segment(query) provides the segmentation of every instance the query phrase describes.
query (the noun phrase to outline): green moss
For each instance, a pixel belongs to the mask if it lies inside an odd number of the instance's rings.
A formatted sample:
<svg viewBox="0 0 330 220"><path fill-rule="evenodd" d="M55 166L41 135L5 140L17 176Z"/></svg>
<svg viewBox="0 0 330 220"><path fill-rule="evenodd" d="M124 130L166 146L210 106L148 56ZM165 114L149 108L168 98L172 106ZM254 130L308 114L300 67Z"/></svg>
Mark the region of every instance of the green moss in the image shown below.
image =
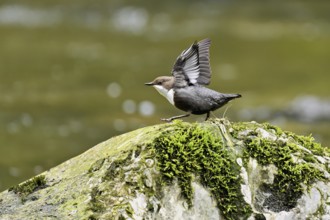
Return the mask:
<svg viewBox="0 0 330 220"><path fill-rule="evenodd" d="M276 135L280 136L284 133L281 128L278 127L270 124L269 123L265 123L264 122L263 127L268 130L273 130L274 132L272 133L278 134Z"/></svg>
<svg viewBox="0 0 330 220"><path fill-rule="evenodd" d="M89 210L93 211L94 213L96 212L100 212L104 210L105 208L105 206L101 203L100 199L99 199L102 193L97 187L93 187L95 188L92 188L90 195L91 198L89 204Z"/></svg>
<svg viewBox="0 0 330 220"><path fill-rule="evenodd" d="M132 218L134 213L134 210L132 208L130 204L127 204L126 208L125 209L125 210L128 215L128 216Z"/></svg>
<svg viewBox="0 0 330 220"><path fill-rule="evenodd" d="M315 142L315 140L312 136L312 135L307 136L297 135L291 132L287 131L282 131L282 129L276 126L272 125L271 125L268 123L264 123L263 126L265 128L268 130L272 130L273 129L277 135L278 136L280 136L284 134L285 136L293 138L297 143L311 151L313 154L321 156L328 155L330 154L330 149L326 147L322 147L320 143Z"/></svg>
<svg viewBox="0 0 330 220"><path fill-rule="evenodd" d="M105 160L105 158L103 158L98 160L94 163L93 163L91 167L89 168L88 173L90 173L92 176L93 172L94 172L100 169L102 166Z"/></svg>
<svg viewBox="0 0 330 220"><path fill-rule="evenodd" d="M122 215L121 214L118 218L118 220L126 220L126 218Z"/></svg>
<svg viewBox="0 0 330 220"><path fill-rule="evenodd" d="M250 134L243 136L242 140L244 141L246 147L244 154L245 162L251 157L257 159L259 164L264 165L274 164L277 168L279 172L275 176L273 184L266 184L263 186L264 190L269 191L273 196L266 199L265 203L269 206L271 210L276 211L288 210L294 207L304 191L303 184L309 187L316 179L321 180L325 178L323 172L317 166L315 156L311 153L320 154L326 151L320 147L320 144L313 142L313 138L311 136L307 137L299 136L289 132L284 132L279 128L266 123L249 129L254 129L253 135ZM256 130L258 127L267 130L268 132L275 133L277 137L281 136L287 139L293 139L285 141L270 140L260 136ZM238 134L246 129L241 123L232 127L236 129L233 133L237 139L241 138ZM296 155L304 160L298 162L294 160L292 155ZM302 146L312 152L310 153L297 145Z"/></svg>
<svg viewBox="0 0 330 220"><path fill-rule="evenodd" d="M122 157L117 159L113 161L112 161L111 165L108 167L106 172L102 179L102 183L104 181L109 181L113 180L116 176L123 174L122 170L121 168L127 164L132 156L133 150L132 150L128 152L123 152Z"/></svg>
<svg viewBox="0 0 330 220"><path fill-rule="evenodd" d="M155 151L150 150L141 150L144 149L148 146L146 145L137 144L136 146L129 150L124 151L116 157L111 156L103 159L103 162L97 161L92 165L90 169L100 173L93 174L93 176L98 175L101 181L98 185L91 190L90 196L91 198L88 204L87 211L92 212L88 219L125 219L133 216L134 211L128 201L133 198L136 192L140 192L149 197L149 198L155 194L155 187L146 187L144 181L145 176L144 173L148 168L150 172L150 175L154 175L151 171L154 165L146 162L146 159L153 159ZM102 169L93 169L100 166L101 163ZM108 213L109 207L111 207L111 213Z"/></svg>
<svg viewBox="0 0 330 220"><path fill-rule="evenodd" d="M313 155L308 154L304 155L304 157L302 159L307 162L310 163L317 163L317 159L315 159L315 157Z"/></svg>
<svg viewBox="0 0 330 220"><path fill-rule="evenodd" d="M262 214L255 214L254 218L255 216L255 220L266 220L265 216Z"/></svg>
<svg viewBox="0 0 330 220"><path fill-rule="evenodd" d="M154 145L159 168L162 174L162 178L166 184L171 184L176 178L181 189L181 194L186 200L189 206L192 206L193 189L191 183L194 176L199 177L201 183L209 189L214 197L220 210L227 219L236 219L236 216L246 216L251 213L250 207L245 203L240 190L240 183L241 181L239 173L240 168L230 156L229 151L223 144L222 139L206 128L202 128L199 124L183 124L175 121L176 129L170 132L165 132L155 140Z"/></svg>
<svg viewBox="0 0 330 220"><path fill-rule="evenodd" d="M305 136L296 135L290 132L286 132L287 135L291 137L295 140L301 145L313 152L313 154L321 156L329 155L330 153L329 148L325 147L322 147L320 143L315 142L314 138L311 136L313 135Z"/></svg>
<svg viewBox="0 0 330 220"><path fill-rule="evenodd" d="M104 213L106 209L106 204L111 204L111 198L107 197L107 195L103 195L104 190L111 192L112 191L112 187L116 178L123 178L123 168L127 163L132 154L133 151L124 152L120 157L114 160L110 156L109 158L105 158L98 160L90 167L89 172L91 176L94 172L99 170L104 164L109 163L107 166L108 166L104 174L101 179L102 179L102 183L107 185L109 189L100 189L100 186L93 187L90 193L90 200L88 203L87 211L91 211L92 213L88 218L89 220L100 219ZM109 161L113 160L110 164Z"/></svg>
<svg viewBox="0 0 330 220"><path fill-rule="evenodd" d="M16 194L19 194L21 198L22 202L25 202L28 195L29 195L37 190L41 189L46 187L46 180L44 175L40 175L33 178L32 179L18 185L12 187L7 191L12 191Z"/></svg>
<svg viewBox="0 0 330 220"><path fill-rule="evenodd" d="M87 210L92 211L93 214L88 217L89 220L99 219L100 216L99 216L105 209L106 208L104 203L101 202L101 199L102 191L99 190L98 187L93 187L90 193L90 201L89 201Z"/></svg>

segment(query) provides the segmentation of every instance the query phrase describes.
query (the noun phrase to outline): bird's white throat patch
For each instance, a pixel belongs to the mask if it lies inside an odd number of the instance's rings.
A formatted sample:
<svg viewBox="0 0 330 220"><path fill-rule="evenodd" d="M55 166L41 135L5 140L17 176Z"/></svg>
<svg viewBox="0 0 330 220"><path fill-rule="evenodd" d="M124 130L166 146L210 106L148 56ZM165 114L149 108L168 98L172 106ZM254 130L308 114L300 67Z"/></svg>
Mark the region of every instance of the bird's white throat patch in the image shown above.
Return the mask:
<svg viewBox="0 0 330 220"><path fill-rule="evenodd" d="M174 90L172 89L168 90L166 89L162 86L158 85L154 85L154 88L163 96L173 105L174 105Z"/></svg>

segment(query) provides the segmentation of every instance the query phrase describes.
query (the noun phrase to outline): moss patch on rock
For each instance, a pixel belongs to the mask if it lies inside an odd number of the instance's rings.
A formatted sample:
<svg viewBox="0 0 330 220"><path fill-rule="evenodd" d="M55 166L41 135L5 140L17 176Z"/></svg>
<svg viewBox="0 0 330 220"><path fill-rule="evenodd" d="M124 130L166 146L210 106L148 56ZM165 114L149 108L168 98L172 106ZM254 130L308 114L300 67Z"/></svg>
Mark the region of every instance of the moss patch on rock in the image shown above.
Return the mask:
<svg viewBox="0 0 330 220"><path fill-rule="evenodd" d="M192 206L192 201L193 189L191 183L194 177L208 188L217 202L218 207L226 219L236 219L235 216L247 216L251 213L251 209L245 202L241 193L240 188L241 179L239 174L240 168L230 154L230 150L225 146L219 133L212 132L209 128L203 127L199 124L185 124L175 121L176 130L162 133L159 137L155 139L154 144L158 165L161 172L163 181L167 184L172 184L173 180L177 180L180 187L182 196L186 199L189 206Z"/></svg>
<svg viewBox="0 0 330 220"><path fill-rule="evenodd" d="M146 209L157 212L160 208L156 201L160 201L164 195L162 189L164 185L171 185L176 179L181 190L181 194L190 208L192 205L194 191L192 185L192 181L196 181L208 188L216 202L218 207L226 219L235 219L235 216L244 216L248 217L251 213L251 208L244 200L240 190L241 179L240 174L240 167L235 161L236 158L230 153L231 149L223 143L221 134L219 132L218 127L211 124L204 125L196 123L192 124L175 121L174 124L168 125L171 129L159 129L159 135L149 144L143 144L137 146L132 150L123 153L116 158L112 157L101 159L92 164L89 170L90 175L93 175L93 171L102 170L106 170L100 177L101 183L91 189L88 210L92 212L89 219L106 218L123 218L134 217L133 205L126 195L131 195L133 200L140 193L146 196ZM104 216L104 213L110 213L109 210L113 214ZM105 204L111 204L111 210L107 206Z"/></svg>
<svg viewBox="0 0 330 220"><path fill-rule="evenodd" d="M21 201L24 203L27 199L27 196L39 189L45 188L46 184L46 180L44 175L40 175L33 178L32 179L15 186L12 187L8 189L8 191L12 191L16 194L17 194L21 197Z"/></svg>
<svg viewBox="0 0 330 220"><path fill-rule="evenodd" d="M302 195L305 187L309 187L317 180L325 180L324 172L322 170L322 166L326 169L315 155L329 155L329 150L323 147L318 143L314 142L314 139L310 136L308 137L296 135L290 132L283 131L279 128L267 123L263 124L243 123L234 123L232 127L232 135L239 141L243 141L245 146L244 151L244 160L246 164L250 157L255 158L259 164L264 165L272 164L276 166L278 171L272 184L265 184L260 188L274 195L266 199L264 203L270 210L278 212L283 210L287 211L296 206L297 201Z"/></svg>

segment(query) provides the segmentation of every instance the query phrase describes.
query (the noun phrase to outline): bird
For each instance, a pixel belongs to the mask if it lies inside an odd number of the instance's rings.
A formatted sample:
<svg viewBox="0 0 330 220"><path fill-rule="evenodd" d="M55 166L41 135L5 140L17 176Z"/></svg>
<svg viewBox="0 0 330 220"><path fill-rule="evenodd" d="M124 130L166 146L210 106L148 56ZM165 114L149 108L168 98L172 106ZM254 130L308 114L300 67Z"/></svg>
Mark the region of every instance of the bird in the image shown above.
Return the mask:
<svg viewBox="0 0 330 220"><path fill-rule="evenodd" d="M196 41L188 48L183 51L177 58L172 69L172 76L159 76L152 81L144 84L148 86L152 86L174 106L179 109L186 112L186 114L160 119L169 122L181 118L190 116L191 114L200 115L206 114L205 122L209 117L211 112L223 106L233 99L240 98L241 94L229 94L221 93L206 87L205 86L209 85L211 77L210 56L209 50L211 43L211 39L207 38L198 42Z"/></svg>

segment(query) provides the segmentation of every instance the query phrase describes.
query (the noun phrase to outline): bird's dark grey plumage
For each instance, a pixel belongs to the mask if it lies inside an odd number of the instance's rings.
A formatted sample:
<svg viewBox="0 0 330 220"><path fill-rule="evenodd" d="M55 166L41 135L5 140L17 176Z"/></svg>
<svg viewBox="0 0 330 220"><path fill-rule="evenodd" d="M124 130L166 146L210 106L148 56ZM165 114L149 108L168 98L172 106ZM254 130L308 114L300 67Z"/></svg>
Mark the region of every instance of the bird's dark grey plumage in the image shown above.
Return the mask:
<svg viewBox="0 0 330 220"><path fill-rule="evenodd" d="M162 120L171 121L178 118L186 117L192 114L207 114L206 120L208 119L210 112L215 110L221 107L233 99L241 97L241 94L224 94L207 88L203 86L210 84L211 73L209 53L210 39L205 39L197 43L197 41L187 49L183 51L177 59L172 70L172 76L164 76L158 77L153 81L145 85L151 85L155 87L157 91L167 98L169 102L181 110L188 112L188 114L176 116Z"/></svg>

